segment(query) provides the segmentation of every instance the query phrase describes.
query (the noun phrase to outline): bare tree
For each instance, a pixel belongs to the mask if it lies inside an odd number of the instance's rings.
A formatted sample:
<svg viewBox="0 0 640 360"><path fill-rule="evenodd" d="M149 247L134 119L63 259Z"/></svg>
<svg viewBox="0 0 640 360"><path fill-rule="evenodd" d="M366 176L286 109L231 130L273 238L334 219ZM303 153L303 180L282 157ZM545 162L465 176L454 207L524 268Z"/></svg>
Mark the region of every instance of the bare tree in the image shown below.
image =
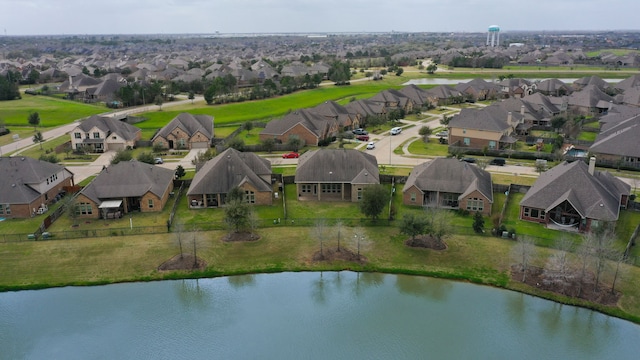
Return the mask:
<svg viewBox="0 0 640 360"><path fill-rule="evenodd" d="M561 287L563 294L567 285L569 285L573 277L574 273L569 260L569 254L573 247L573 242L569 239L563 236L556 243L556 247L557 251L552 253L547 262L544 269L544 283L557 285Z"/></svg>
<svg viewBox="0 0 640 360"><path fill-rule="evenodd" d="M352 243L356 247L357 251L357 259L360 260L360 254L362 249L367 247L370 245L370 241L367 236L365 231L364 228L360 227L355 227L357 228L353 228L353 232Z"/></svg>
<svg viewBox="0 0 640 360"><path fill-rule="evenodd" d="M344 223L340 220L338 220L334 225L335 233L336 231L337 241L337 251L340 252L340 246L341 236L344 231Z"/></svg>
<svg viewBox="0 0 640 360"><path fill-rule="evenodd" d="M440 209L433 207L426 207L425 212L427 225L425 230L427 234L431 235L435 239L441 243L445 237L451 233L451 224L452 214L448 210Z"/></svg>
<svg viewBox="0 0 640 360"><path fill-rule="evenodd" d="M579 281L578 288L578 297L582 294L583 285L587 278L587 270L589 267L589 263L591 259L591 254L593 245L596 241L595 233L588 233L583 236L582 242L577 249L577 255L579 260L580 266L580 270L578 276Z"/></svg>
<svg viewBox="0 0 640 360"><path fill-rule="evenodd" d="M615 237L613 233L609 231L604 231L599 237L596 233L596 240L593 245L592 250L595 279L594 288L594 292L597 292L602 275L605 271L608 260L612 258L614 253L613 246L615 239Z"/></svg>
<svg viewBox="0 0 640 360"><path fill-rule="evenodd" d="M615 292L615 286L617 281L621 276L622 275L622 271L621 264L625 263L627 258L626 257L623 251L622 253L617 253L615 256L616 265L614 273L613 281L612 282L611 293L614 294Z"/></svg>
<svg viewBox="0 0 640 360"><path fill-rule="evenodd" d="M512 251L513 258L518 262L520 266L520 271L523 273L522 282L526 282L526 273L528 269L530 262L534 258L536 250L533 239L529 237L525 236L519 236L516 244Z"/></svg>
<svg viewBox="0 0 640 360"><path fill-rule="evenodd" d="M327 225L325 220L323 219L318 219L315 223L314 227L312 230L312 237L319 241L320 247L320 257L324 259L323 248L323 243L325 240L327 236Z"/></svg>
<svg viewBox="0 0 640 360"><path fill-rule="evenodd" d="M182 260L183 256L183 246L182 241L184 234L184 225L180 223L176 223L174 227L174 238L178 245L180 250L180 257Z"/></svg>

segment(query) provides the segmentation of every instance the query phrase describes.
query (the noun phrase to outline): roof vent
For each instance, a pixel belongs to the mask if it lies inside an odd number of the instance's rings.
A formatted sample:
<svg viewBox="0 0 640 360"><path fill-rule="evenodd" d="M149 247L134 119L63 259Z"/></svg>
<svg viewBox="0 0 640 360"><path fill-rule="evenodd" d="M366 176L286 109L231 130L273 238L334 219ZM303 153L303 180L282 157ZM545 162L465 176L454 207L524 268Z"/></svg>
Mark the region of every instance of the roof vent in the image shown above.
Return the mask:
<svg viewBox="0 0 640 360"><path fill-rule="evenodd" d="M10 186L15 187L16 187L16 184L14 183Z"/></svg>

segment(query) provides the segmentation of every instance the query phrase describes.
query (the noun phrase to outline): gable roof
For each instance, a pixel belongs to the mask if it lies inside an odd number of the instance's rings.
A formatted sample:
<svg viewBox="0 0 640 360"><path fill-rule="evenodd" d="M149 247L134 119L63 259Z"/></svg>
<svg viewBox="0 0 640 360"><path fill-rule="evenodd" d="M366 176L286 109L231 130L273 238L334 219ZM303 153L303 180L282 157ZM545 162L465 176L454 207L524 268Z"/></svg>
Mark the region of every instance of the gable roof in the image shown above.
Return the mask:
<svg viewBox="0 0 640 360"><path fill-rule="evenodd" d="M423 191L434 191L460 194L459 199L477 190L487 198L493 204L492 180L489 173L476 166L458 160L454 158L437 158L418 165L412 170L404 186L403 192L414 186Z"/></svg>
<svg viewBox="0 0 640 360"><path fill-rule="evenodd" d="M135 140L138 134L141 130L138 128L118 119L94 115L81 122L78 126L82 131L87 132L96 127L108 134L115 133L117 134L126 140Z"/></svg>
<svg viewBox="0 0 640 360"><path fill-rule="evenodd" d="M595 171L593 175L589 174L588 165L580 160L570 163L566 161L542 173L520 202L520 206L542 209L549 211L564 201L568 201L582 217L606 221L613 221L618 220L621 196L630 194L630 186L606 172Z"/></svg>
<svg viewBox="0 0 640 360"><path fill-rule="evenodd" d="M595 85L591 84L586 86L581 90L573 93L569 96L568 104L571 105L584 107L591 108L596 107L600 101L611 102L613 101L613 98L605 93L601 90Z"/></svg>
<svg viewBox="0 0 640 360"><path fill-rule="evenodd" d="M481 109L469 108L465 108L451 119L449 123L449 127L459 128L472 129L496 132L502 132L506 130L510 127L507 122L508 112L498 106L493 105Z"/></svg>
<svg viewBox="0 0 640 360"><path fill-rule="evenodd" d="M277 135L282 135L295 126L295 125L300 124L306 128L317 137L322 137L325 131L333 120L331 120L307 109L301 109L285 115L283 118L270 121L262 132L260 134Z"/></svg>
<svg viewBox="0 0 640 360"><path fill-rule="evenodd" d="M621 156L640 157L640 146L638 146L638 139L640 139L640 114L619 122L605 126L597 136L589 151L594 153L616 155Z"/></svg>
<svg viewBox="0 0 640 360"><path fill-rule="evenodd" d="M350 113L354 114L358 114L364 117L369 116L374 116L383 114L386 112L385 108L383 104L366 99L362 99L348 103L345 107Z"/></svg>
<svg viewBox="0 0 640 360"><path fill-rule="evenodd" d="M295 182L313 182L336 183L369 184L379 184L379 172L376 158L372 155L357 150L349 149L318 149L320 150L309 151L301 155L299 159L295 177Z"/></svg>
<svg viewBox="0 0 640 360"><path fill-rule="evenodd" d="M0 157L0 203L13 204L27 204L31 202L41 195L32 185L36 185L45 182L47 178L64 170L71 176L73 175L63 166L27 157Z"/></svg>
<svg viewBox="0 0 640 360"><path fill-rule="evenodd" d="M398 90L401 94L413 100L416 105L421 106L428 102L428 98L429 94L428 91L419 87L414 84L409 85L404 87Z"/></svg>
<svg viewBox="0 0 640 360"><path fill-rule="evenodd" d="M158 131L158 133L150 140L153 141L159 137L165 138L178 127L185 132L190 137L194 135L195 133L200 132L210 139L213 137L213 117L208 115L193 115L189 113L180 113L166 125Z"/></svg>
<svg viewBox="0 0 640 360"><path fill-rule="evenodd" d="M150 192L161 198L173 180L176 171L133 160L131 161L126 161L111 165L102 170L94 180L80 192L98 204L103 200L128 197L139 197Z"/></svg>
<svg viewBox="0 0 640 360"><path fill-rule="evenodd" d="M192 182L187 192L187 195L209 194L215 194L228 193L232 188L248 182L259 191L272 191L271 185L261 176L271 176L271 163L255 154L250 152L240 152L232 148L229 148L205 163L200 170L196 173Z"/></svg>

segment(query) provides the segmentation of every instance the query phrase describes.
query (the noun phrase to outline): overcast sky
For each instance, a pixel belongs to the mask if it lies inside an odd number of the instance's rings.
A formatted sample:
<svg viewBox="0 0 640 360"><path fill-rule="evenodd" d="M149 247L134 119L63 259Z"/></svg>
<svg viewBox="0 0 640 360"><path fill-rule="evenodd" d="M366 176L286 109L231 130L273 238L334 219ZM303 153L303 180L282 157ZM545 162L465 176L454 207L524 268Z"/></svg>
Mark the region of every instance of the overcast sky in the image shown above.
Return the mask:
<svg viewBox="0 0 640 360"><path fill-rule="evenodd" d="M0 0L0 35L99 34L166 34L189 33L257 33L310 32L387 32L391 31L412 32L484 32L489 25L499 25L504 33L513 30L639 30L640 23L637 19L640 12L640 0L527 0L523 1L491 0L112 0L98 1L76 0Z"/></svg>

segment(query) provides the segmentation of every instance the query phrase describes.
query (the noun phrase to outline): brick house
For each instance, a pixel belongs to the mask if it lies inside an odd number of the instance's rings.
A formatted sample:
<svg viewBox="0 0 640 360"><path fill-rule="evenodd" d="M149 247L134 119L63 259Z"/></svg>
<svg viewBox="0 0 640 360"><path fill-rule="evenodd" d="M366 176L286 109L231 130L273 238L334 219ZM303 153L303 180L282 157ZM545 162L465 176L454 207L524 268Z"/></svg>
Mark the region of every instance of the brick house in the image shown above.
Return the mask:
<svg viewBox="0 0 640 360"><path fill-rule="evenodd" d="M167 169L153 165L132 160L108 166L101 171L95 179L80 192L76 199L76 213L83 218L119 217L125 214L136 211L143 212L161 212L166 204L173 189L174 170Z"/></svg>
<svg viewBox="0 0 640 360"><path fill-rule="evenodd" d="M349 149L318 149L320 150L309 151L300 156L296 172L295 179L298 195L298 200L335 201L346 201L357 202L362 198L363 190L368 186L375 184L380 184L377 160L374 156L357 150Z"/></svg>
<svg viewBox="0 0 640 360"><path fill-rule="evenodd" d="M74 129L70 133L72 149L77 150L85 149L91 152L105 152L111 150L122 150L135 147L135 142L141 138L141 130L118 119L94 115L83 121Z"/></svg>
<svg viewBox="0 0 640 360"><path fill-rule="evenodd" d="M151 140L154 146L159 145L167 149L206 149L210 147L213 136L213 117L206 115L194 115L187 113L180 113L165 126L158 131Z"/></svg>
<svg viewBox="0 0 640 360"><path fill-rule="evenodd" d="M493 202L492 180L490 174L476 166L453 158L439 158L419 164L413 169L406 182L403 189L403 204L450 209L463 209L472 212L479 212L486 216L490 216Z"/></svg>
<svg viewBox="0 0 640 360"><path fill-rule="evenodd" d="M66 187L74 186L73 174L63 166L27 157L0 157L0 218L29 218L47 209L50 204L54 202L57 195L65 192Z"/></svg>
<svg viewBox="0 0 640 360"><path fill-rule="evenodd" d="M337 120L323 116L315 112L308 109L301 109L288 114L283 118L270 121L266 126L264 130L261 131L259 136L261 141L267 138L273 138L283 143L287 142L290 136L295 135L304 140L307 145L317 146L321 140L330 138L337 135L341 128L340 124Z"/></svg>
<svg viewBox="0 0 640 360"><path fill-rule="evenodd" d="M232 148L229 148L205 163L195 176L187 192L188 201L190 208L220 207L227 203L227 195L232 188L237 187L245 191L245 201L250 204L263 205L271 205L273 193L271 182L272 171L270 162L253 153L247 152L240 152Z"/></svg>

